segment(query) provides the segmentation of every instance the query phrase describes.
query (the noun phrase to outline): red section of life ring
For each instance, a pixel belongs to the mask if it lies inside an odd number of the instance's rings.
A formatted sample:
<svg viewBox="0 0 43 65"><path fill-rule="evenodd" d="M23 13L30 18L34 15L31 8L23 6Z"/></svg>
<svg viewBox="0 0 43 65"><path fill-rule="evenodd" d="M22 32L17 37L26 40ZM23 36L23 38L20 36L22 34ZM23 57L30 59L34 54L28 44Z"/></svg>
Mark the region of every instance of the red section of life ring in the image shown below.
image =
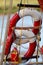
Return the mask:
<svg viewBox="0 0 43 65"><path fill-rule="evenodd" d="M12 42L16 40L16 35L14 31L13 32L12 27L16 26L16 24L20 18L20 15L17 13L11 18L10 23L8 34L6 42L5 53L5 55L8 55L10 51L10 49ZM34 42L30 43L30 46L28 50L25 54L24 57L29 57L30 58L33 54L35 50L37 42L36 44L36 39ZM40 25L41 21L39 20L35 21L34 22L34 27L40 26L41 24ZM38 34L39 30L40 29L32 29L32 31L36 36ZM26 10L27 12L27 9ZM22 13L22 12L21 11L21 13ZM35 14L35 13L34 12L34 14ZM21 16L21 18L22 18L22 17Z"/></svg>
<svg viewBox="0 0 43 65"><path fill-rule="evenodd" d="M8 55L10 51L10 48L12 43L16 38L16 36L13 30L12 31L12 27L14 27L19 19L20 19L19 15L16 13L12 18L10 21L10 24L8 34L6 42L5 51L5 55Z"/></svg>
<svg viewBox="0 0 43 65"><path fill-rule="evenodd" d="M11 54L10 53L11 57L11 59L10 57L11 61L18 61L19 57L17 48L14 48Z"/></svg>
<svg viewBox="0 0 43 65"><path fill-rule="evenodd" d="M33 54L35 50L36 46L36 41L32 43L31 42L28 50L25 54L24 57L26 58L30 58Z"/></svg>
<svg viewBox="0 0 43 65"><path fill-rule="evenodd" d="M42 21L40 20L34 22L34 27L40 26L42 23ZM34 29L32 30L35 35L37 35L37 34L39 31L39 29Z"/></svg>

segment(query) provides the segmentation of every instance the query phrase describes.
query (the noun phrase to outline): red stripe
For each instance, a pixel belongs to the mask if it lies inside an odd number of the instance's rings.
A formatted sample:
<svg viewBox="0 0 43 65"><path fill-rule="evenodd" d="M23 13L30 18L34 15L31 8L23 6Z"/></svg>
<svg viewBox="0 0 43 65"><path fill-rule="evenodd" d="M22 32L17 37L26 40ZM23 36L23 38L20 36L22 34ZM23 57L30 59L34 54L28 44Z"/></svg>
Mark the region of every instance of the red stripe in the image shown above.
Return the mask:
<svg viewBox="0 0 43 65"><path fill-rule="evenodd" d="M17 25L16 24L20 18L18 14L17 13L11 18L9 28L8 35L11 34L12 30L13 27Z"/></svg>
<svg viewBox="0 0 43 65"><path fill-rule="evenodd" d="M40 26L42 24L42 20L37 20L39 21L34 21L34 25L33 23L34 27ZM32 31L36 36L38 34L39 30L40 29L33 29Z"/></svg>
<svg viewBox="0 0 43 65"><path fill-rule="evenodd" d="M36 46L36 41L32 43L31 42L28 50L25 54L24 57L26 58L30 58L33 54L35 50Z"/></svg>

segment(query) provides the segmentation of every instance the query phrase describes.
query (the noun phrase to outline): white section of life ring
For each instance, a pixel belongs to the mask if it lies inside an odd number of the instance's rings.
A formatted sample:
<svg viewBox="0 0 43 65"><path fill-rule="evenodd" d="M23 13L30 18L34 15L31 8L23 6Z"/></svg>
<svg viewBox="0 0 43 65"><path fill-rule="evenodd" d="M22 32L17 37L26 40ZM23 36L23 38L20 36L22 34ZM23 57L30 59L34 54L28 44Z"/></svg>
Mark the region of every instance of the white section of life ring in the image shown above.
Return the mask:
<svg viewBox="0 0 43 65"><path fill-rule="evenodd" d="M23 16L28 16L28 15L33 17L35 21L42 19L41 18L41 13L36 10L30 9L31 8L27 8L20 10L19 14L20 18L25 17Z"/></svg>
<svg viewBox="0 0 43 65"><path fill-rule="evenodd" d="M22 36L25 36L26 38L30 38L32 39L25 39L23 40L25 41L21 40L21 44L29 41L31 43L35 41L36 39L37 38L33 36L35 36L33 32L31 31L26 30L22 30ZM15 30L16 36L19 37L21 36L21 30ZM16 40L16 44L19 40L19 38L17 42ZM33 38L31 38L32 36Z"/></svg>
<svg viewBox="0 0 43 65"><path fill-rule="evenodd" d="M20 47L20 57L24 57L25 51L26 53L29 47L29 43L25 43L27 44L21 44L21 46L18 46L17 47L17 48L19 52L19 47ZM10 51L11 53L14 48L15 47L16 47L16 43L15 45L16 42L16 41L12 44L11 49Z"/></svg>

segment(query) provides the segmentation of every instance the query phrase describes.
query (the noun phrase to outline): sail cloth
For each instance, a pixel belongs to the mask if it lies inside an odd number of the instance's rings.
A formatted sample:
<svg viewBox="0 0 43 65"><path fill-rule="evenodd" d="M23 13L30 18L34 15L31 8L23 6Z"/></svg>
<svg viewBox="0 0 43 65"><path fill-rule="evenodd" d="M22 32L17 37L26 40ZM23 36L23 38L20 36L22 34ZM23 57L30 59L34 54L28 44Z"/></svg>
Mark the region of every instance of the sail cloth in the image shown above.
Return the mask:
<svg viewBox="0 0 43 65"><path fill-rule="evenodd" d="M41 10L42 12L43 10L43 0L38 0Z"/></svg>

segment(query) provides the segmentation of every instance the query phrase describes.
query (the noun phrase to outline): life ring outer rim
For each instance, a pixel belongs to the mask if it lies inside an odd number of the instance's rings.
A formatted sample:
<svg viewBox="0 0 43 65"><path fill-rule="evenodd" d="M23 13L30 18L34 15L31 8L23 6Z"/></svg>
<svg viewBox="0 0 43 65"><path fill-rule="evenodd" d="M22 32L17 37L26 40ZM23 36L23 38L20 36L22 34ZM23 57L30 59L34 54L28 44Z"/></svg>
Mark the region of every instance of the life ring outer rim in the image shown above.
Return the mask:
<svg viewBox="0 0 43 65"><path fill-rule="evenodd" d="M12 18L10 21L10 26L9 27L11 30L13 26L15 26L17 22L20 18L19 14L17 12ZM33 50L35 51L35 47ZM13 24L14 22L14 25ZM9 30L9 32L10 32L10 31ZM15 36L16 36L16 35L15 34ZM36 40L35 39L35 41L36 41ZM10 41L10 43L11 43L11 42ZM34 45L33 46L34 48ZM35 46L36 48L36 45ZM32 49L32 48L31 47L31 49ZM30 49L30 51L31 51L31 50ZM29 51L28 50L28 52L29 52ZM33 52L32 53L33 55ZM32 56L32 55L31 54L31 56Z"/></svg>

